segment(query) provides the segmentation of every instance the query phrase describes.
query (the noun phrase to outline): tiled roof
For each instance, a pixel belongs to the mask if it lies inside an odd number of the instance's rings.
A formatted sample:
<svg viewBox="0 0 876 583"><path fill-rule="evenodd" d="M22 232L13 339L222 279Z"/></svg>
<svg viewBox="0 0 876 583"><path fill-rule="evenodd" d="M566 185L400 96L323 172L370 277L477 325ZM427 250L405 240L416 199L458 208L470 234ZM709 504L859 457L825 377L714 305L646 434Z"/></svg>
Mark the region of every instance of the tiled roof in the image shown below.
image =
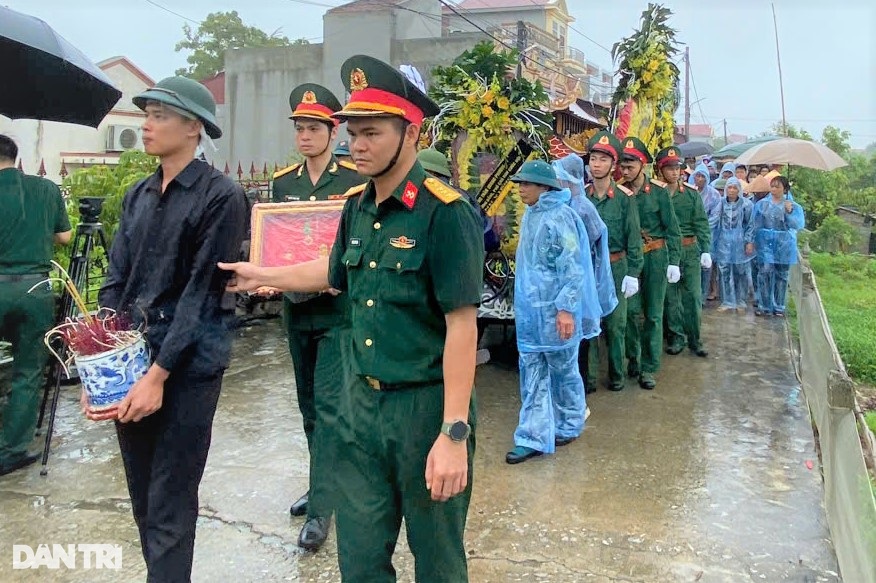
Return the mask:
<svg viewBox="0 0 876 583"><path fill-rule="evenodd" d="M457 8L464 10L491 9L516 8L528 8L547 6L553 4L553 0L462 0L457 3Z"/></svg>
<svg viewBox="0 0 876 583"><path fill-rule="evenodd" d="M402 3L406 0L355 0L328 10L327 14L349 13L356 12L379 11L385 10Z"/></svg>

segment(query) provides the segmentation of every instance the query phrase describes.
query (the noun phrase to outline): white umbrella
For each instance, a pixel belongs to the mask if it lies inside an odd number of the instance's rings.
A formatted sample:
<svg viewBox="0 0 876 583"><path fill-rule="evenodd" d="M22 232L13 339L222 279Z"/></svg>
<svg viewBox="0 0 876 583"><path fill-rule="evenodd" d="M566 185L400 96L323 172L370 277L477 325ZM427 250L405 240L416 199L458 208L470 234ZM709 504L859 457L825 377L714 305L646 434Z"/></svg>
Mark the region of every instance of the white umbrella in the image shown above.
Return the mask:
<svg viewBox="0 0 876 583"><path fill-rule="evenodd" d="M791 138L781 138L754 146L739 156L734 162L742 165L773 164L787 164L821 170L829 171L848 165L846 161L826 146L816 142Z"/></svg>

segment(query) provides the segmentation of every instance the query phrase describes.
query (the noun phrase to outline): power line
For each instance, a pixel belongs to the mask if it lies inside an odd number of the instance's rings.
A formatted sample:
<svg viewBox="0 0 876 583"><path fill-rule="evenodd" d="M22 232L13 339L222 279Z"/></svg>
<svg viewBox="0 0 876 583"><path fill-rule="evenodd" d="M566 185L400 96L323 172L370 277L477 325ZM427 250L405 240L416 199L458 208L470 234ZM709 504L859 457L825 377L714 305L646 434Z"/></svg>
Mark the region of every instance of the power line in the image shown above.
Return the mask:
<svg viewBox="0 0 876 583"><path fill-rule="evenodd" d="M693 72L693 68L690 64L689 57L688 58L688 65L690 72L690 76L695 96L697 99L697 104L700 114L701 119L704 123L708 124L709 123L703 111L701 103L702 100L699 97L694 75Z"/></svg>
<svg viewBox="0 0 876 583"><path fill-rule="evenodd" d="M152 0L144 0L149 4L154 6L164 11L194 24L200 25L201 21L194 20L176 12Z"/></svg>

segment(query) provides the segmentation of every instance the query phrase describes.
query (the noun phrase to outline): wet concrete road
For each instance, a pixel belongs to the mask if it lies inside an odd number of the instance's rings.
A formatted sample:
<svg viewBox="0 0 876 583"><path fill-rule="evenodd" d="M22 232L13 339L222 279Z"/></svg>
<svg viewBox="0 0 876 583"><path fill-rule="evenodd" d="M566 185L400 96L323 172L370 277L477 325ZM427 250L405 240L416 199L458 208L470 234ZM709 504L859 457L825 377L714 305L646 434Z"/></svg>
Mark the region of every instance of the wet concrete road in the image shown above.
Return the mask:
<svg viewBox="0 0 876 583"><path fill-rule="evenodd" d="M587 399L593 413L582 438L553 455L510 467L503 462L516 422L519 404L516 370L497 361L478 368L480 422L474 486L467 537L472 582L828 582L839 581L821 499L822 486L806 407L789 362L782 322L708 312L705 325L710 358L703 360L686 353L665 359L655 392L642 391L631 381L625 391L616 394L601 390ZM228 373L215 424L213 445L202 486L194 572L195 582L338 581L334 534L320 554L305 555L294 545L302 520L289 518L288 505L306 489L306 444L295 404L291 367L276 320L240 330L234 363ZM0 479L0 581L116 582L146 579L112 426L83 421L76 408L76 389L67 389L63 395L49 475L43 478L35 467ZM13 544L115 543L123 546L123 571L12 571L10 552ZM413 581L412 559L402 536L396 558L400 582Z"/></svg>

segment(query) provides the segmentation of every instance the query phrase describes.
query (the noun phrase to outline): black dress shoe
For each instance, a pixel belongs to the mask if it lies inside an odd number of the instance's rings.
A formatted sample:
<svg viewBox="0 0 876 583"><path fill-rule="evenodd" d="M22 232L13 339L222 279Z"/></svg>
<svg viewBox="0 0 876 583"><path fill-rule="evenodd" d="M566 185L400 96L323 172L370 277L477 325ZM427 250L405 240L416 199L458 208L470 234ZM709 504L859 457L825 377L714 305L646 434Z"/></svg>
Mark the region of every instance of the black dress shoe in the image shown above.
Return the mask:
<svg viewBox="0 0 876 583"><path fill-rule="evenodd" d="M612 382L608 384L608 388L609 390L614 392L618 392L624 389L625 387L624 383L622 382Z"/></svg>
<svg viewBox="0 0 876 583"><path fill-rule="evenodd" d="M636 359L629 359L628 365L628 369L627 373L630 378L637 378L640 374L640 370L638 362Z"/></svg>
<svg viewBox="0 0 876 583"><path fill-rule="evenodd" d="M532 458L543 455L543 453L531 448L521 446L517 446L506 454L506 463L511 464L518 464Z"/></svg>
<svg viewBox="0 0 876 583"><path fill-rule="evenodd" d="M306 515L307 511L307 507L309 498L309 493L310 492L306 493L294 503L292 505L290 508L290 514L294 517L298 517Z"/></svg>
<svg viewBox="0 0 876 583"><path fill-rule="evenodd" d="M692 349L695 355L699 357L704 358L708 357L708 351L707 351L701 347L696 349Z"/></svg>
<svg viewBox="0 0 876 583"><path fill-rule="evenodd" d="M569 444L573 442L578 438L576 437L570 437L568 438L555 438L555 446L557 447L561 447Z"/></svg>
<svg viewBox="0 0 876 583"><path fill-rule="evenodd" d="M652 374L644 373L639 377L638 381L641 388L647 390L653 390L656 386L656 382Z"/></svg>
<svg viewBox="0 0 876 583"><path fill-rule="evenodd" d="M0 463L0 476L6 475L15 471L26 467L34 463L39 459L39 455L27 455L25 454L20 457Z"/></svg>
<svg viewBox="0 0 876 583"><path fill-rule="evenodd" d="M666 348L666 353L670 355L677 355L681 353L683 349L683 347L679 346L670 346Z"/></svg>
<svg viewBox="0 0 876 583"><path fill-rule="evenodd" d="M328 535L328 531L332 520L328 518L315 517L307 520L301 530L298 539L298 546L312 552L318 551L325 542Z"/></svg>

